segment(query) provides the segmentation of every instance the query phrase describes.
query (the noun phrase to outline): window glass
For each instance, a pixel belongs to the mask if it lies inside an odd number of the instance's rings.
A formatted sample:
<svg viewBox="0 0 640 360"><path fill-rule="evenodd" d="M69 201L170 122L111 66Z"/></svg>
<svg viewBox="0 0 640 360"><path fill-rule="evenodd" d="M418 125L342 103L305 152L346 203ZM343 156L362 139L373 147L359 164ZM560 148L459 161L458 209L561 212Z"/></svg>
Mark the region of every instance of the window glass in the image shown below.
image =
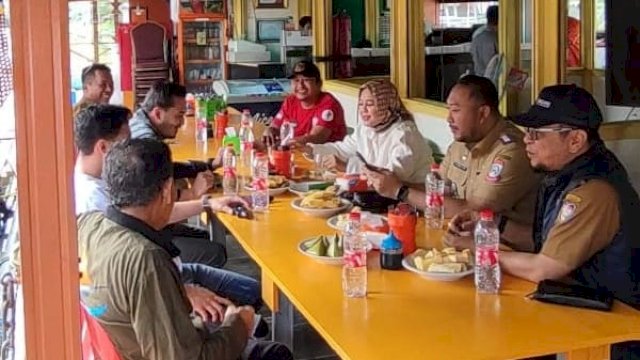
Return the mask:
<svg viewBox="0 0 640 360"><path fill-rule="evenodd" d="M567 0L566 36L566 67L571 68L582 67L581 31L582 30L581 7L581 0Z"/></svg>
<svg viewBox="0 0 640 360"><path fill-rule="evenodd" d="M72 101L78 101L82 96L81 72L84 67L97 62L103 63L111 68L115 84L112 103L122 103L122 96L119 85L120 77L119 55L116 37L117 27L122 19L128 19L128 0L75 0L69 2L69 31L71 82L72 88Z"/></svg>
<svg viewBox="0 0 640 360"><path fill-rule="evenodd" d="M469 73L479 73L484 76L493 57L498 54L498 33L497 24L487 24L487 11L490 7L499 5L497 1L461 2L452 2L442 3L436 0L424 0L424 30L425 46L424 50L425 72L425 98L440 102L445 102L450 90L460 76ZM491 77L499 78L499 72L495 72ZM471 52L473 47L475 55Z"/></svg>
<svg viewBox="0 0 640 360"><path fill-rule="evenodd" d="M594 63L594 68L604 70L606 63L606 38L605 33L606 25L605 0L595 0L594 19L595 36Z"/></svg>
<svg viewBox="0 0 640 360"><path fill-rule="evenodd" d="M333 0L332 5L333 20L332 29L332 41L333 39L331 77L335 79L369 76L387 76L390 72L390 41L391 37L390 14L391 0ZM374 18L367 18L366 13L376 14ZM367 9L368 5L375 9Z"/></svg>

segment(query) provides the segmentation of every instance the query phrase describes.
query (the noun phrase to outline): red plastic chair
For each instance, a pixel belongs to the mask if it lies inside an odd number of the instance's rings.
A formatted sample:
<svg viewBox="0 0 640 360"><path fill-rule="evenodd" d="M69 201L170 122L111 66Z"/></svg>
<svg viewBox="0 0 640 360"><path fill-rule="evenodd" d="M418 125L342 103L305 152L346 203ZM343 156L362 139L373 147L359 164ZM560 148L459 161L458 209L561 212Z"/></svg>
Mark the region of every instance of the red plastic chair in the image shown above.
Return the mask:
<svg viewBox="0 0 640 360"><path fill-rule="evenodd" d="M84 360L122 360L109 336L96 319L87 312L83 305L80 306L81 318L81 328L82 350Z"/></svg>

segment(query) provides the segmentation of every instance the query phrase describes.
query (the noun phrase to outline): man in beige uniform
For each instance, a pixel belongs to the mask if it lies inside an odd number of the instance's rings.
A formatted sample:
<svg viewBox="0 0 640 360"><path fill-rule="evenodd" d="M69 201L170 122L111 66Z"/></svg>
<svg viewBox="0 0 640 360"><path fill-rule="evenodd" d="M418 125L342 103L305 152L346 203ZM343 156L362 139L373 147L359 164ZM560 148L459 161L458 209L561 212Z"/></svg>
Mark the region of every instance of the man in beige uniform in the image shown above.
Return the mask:
<svg viewBox="0 0 640 360"><path fill-rule="evenodd" d="M114 85L111 70L107 65L97 63L86 67L82 71L83 97L74 105L73 112L74 117L82 110L91 105L100 104L108 104L114 89Z"/></svg>
<svg viewBox="0 0 640 360"><path fill-rule="evenodd" d="M103 177L109 189L113 205L105 213L91 212L81 215L78 220L78 242L86 250L88 271L93 284L84 301L89 313L103 326L121 356L125 359L167 359L171 360L198 359L237 359L241 357L251 359L293 359L290 351L281 344L248 340L254 326L254 310L249 306L237 307L228 303L224 318L215 331L208 331L208 327L194 325L191 318L192 309L181 280L178 265L171 260L180 252L171 242L170 234L162 231L171 216L175 195L170 150L166 144L153 140L135 139L113 145L106 157ZM210 200L211 210L231 213L230 203L244 201L236 196Z"/></svg>
<svg viewBox="0 0 640 360"><path fill-rule="evenodd" d="M445 200L445 216L449 218L462 211L469 209L477 210L488 208L501 215L500 228L518 224L530 229L533 219L536 191L539 184L539 176L535 174L529 163L525 152L523 140L524 134L512 124L503 119L498 109L499 99L497 91L491 81L483 77L469 75L460 79L453 88L447 100L449 111L448 122L455 141L451 144L443 161L440 172L449 184ZM414 189L402 185L391 173L364 171L375 190L384 196L396 198L401 201L406 201L421 208L425 208L425 195L422 183ZM518 243L513 243L503 238L506 244L521 250L532 250L532 243L520 237Z"/></svg>

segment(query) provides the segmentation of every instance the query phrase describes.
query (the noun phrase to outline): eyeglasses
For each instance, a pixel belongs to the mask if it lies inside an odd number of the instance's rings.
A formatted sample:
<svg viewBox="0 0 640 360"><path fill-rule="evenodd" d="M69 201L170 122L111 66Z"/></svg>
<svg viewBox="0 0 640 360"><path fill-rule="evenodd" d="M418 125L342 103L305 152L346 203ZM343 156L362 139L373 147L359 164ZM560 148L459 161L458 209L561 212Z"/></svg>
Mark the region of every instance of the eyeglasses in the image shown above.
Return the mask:
<svg viewBox="0 0 640 360"><path fill-rule="evenodd" d="M569 127L565 127L543 128L533 128L527 127L526 129L525 127L525 132L531 140L535 141L539 140L541 132L542 133L562 133L571 131L576 129Z"/></svg>

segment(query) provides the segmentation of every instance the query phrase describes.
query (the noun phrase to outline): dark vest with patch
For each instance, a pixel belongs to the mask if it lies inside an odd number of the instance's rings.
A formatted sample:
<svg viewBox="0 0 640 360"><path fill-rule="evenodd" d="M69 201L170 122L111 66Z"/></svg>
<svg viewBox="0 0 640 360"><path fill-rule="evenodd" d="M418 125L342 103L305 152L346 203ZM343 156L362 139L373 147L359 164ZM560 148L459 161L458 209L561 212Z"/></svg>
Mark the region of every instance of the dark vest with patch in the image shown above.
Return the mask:
<svg viewBox="0 0 640 360"><path fill-rule="evenodd" d="M602 142L598 142L584 154L560 171L548 174L543 181L537 200L534 224L534 234L535 252L540 251L561 210L565 196L569 192L589 180L598 179L605 181L615 188L619 197L620 229L610 244L592 257L570 274L570 278L585 286L610 292L619 300L640 309L640 201L637 193L630 184L626 170L613 153L608 150Z"/></svg>

